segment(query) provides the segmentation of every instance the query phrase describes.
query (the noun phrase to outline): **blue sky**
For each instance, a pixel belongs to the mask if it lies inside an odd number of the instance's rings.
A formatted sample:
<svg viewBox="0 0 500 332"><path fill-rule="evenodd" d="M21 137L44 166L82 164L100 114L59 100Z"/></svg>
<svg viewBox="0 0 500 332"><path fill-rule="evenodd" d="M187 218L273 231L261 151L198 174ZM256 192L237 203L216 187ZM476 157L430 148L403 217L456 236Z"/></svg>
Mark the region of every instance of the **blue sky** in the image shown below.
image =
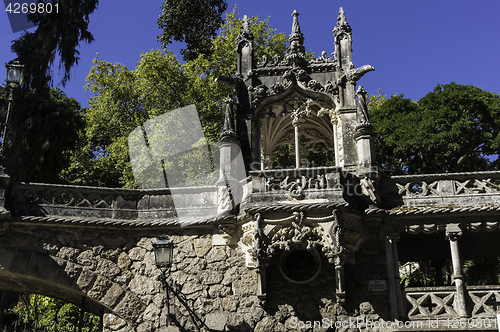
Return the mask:
<svg viewBox="0 0 500 332"><path fill-rule="evenodd" d="M269 16L270 25L279 32L290 33L292 22L291 14L295 9L300 13L299 20L304 37L306 49L320 55L323 50L329 54L334 50L332 31L336 23L339 7L343 7L348 21L353 30L353 61L356 67L366 64L374 65L375 71L367 74L359 81L370 94L375 94L379 88L386 94L403 93L411 99L418 99L434 89L437 84L446 84L454 81L460 84L472 84L488 91L500 93L500 1L496 0L479 0L474 2L462 0L387 0L375 1L335 0L299 1L295 0L275 1L252 0L235 2L228 0L228 10L232 11L236 3L241 15L258 16L263 19ZM157 23L162 0L131 1L127 0L101 0L98 9L90 18L90 29L95 39L95 43L80 45L80 60L78 66L72 69L72 79L63 89L67 95L75 98L85 107L92 93L84 91L85 80L97 52L100 59L115 63L123 63L133 70L140 58L140 53L160 48L156 38L160 33ZM2 11L0 15L0 61L7 62L15 57L10 51L11 41L19 37L21 33L11 33L6 12ZM183 45L172 44L168 47L181 58L178 51ZM5 80L5 68L2 63L0 67L0 80Z"/></svg>

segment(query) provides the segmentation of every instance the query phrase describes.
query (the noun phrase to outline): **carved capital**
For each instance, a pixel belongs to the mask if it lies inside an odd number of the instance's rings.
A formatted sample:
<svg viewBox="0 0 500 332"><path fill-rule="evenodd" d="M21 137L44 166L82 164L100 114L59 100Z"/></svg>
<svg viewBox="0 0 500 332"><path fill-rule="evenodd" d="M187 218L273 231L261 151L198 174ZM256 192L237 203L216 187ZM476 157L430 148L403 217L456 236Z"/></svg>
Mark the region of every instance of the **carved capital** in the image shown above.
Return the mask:
<svg viewBox="0 0 500 332"><path fill-rule="evenodd" d="M462 235L463 234L461 229L459 226L459 224L449 224L447 225L446 226L446 238L450 241L455 241L459 240Z"/></svg>

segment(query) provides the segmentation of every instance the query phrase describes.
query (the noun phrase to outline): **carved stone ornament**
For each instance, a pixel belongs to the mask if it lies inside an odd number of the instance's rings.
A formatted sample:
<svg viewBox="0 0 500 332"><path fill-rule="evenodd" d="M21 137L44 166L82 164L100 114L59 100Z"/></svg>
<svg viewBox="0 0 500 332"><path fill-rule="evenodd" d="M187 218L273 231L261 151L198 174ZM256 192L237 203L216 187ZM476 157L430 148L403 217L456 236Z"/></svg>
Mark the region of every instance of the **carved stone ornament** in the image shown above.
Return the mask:
<svg viewBox="0 0 500 332"><path fill-rule="evenodd" d="M254 215L253 231L253 235L252 252L251 251L252 258L255 263L255 271L260 274L263 271L264 265L271 257L274 251L274 248L269 247L263 227L263 217L259 212Z"/></svg>
<svg viewBox="0 0 500 332"><path fill-rule="evenodd" d="M223 235L222 236L227 245L229 244L236 233L236 226L235 224L227 223L223 223L218 225L219 230L221 231Z"/></svg>
<svg viewBox="0 0 500 332"><path fill-rule="evenodd" d="M331 102L310 98L303 95L299 92L295 92L283 99L269 105L258 112L256 116L256 127L255 134L252 138L256 146L260 145L261 160L264 160L266 156L271 156L278 153L283 145L295 145L295 127L300 127L299 136L306 138L300 144L300 156L306 156L308 152L318 150L318 144L322 144L327 151L333 151L335 145L334 141L335 137L332 124L338 123L338 113L336 110L337 105Z"/></svg>
<svg viewBox="0 0 500 332"><path fill-rule="evenodd" d="M265 263L268 262L276 250L283 250L287 251L297 244L304 244L306 249L317 248L321 248L328 260L332 264L340 264L341 260L337 257L344 253L345 249L343 245L342 234L342 229L340 225L337 210L333 210L331 215L326 217L306 217L303 212L295 212L288 217L281 219L264 219L260 213L256 213L253 218L252 245L252 251L251 255L257 272L261 271ZM249 228L243 234L240 246L242 245L249 246Z"/></svg>
<svg viewBox="0 0 500 332"><path fill-rule="evenodd" d="M334 264L337 301L339 303L343 302L345 296L344 285L344 258L346 250L343 244L343 235L338 216L338 210L334 209L331 215L324 217L311 217L305 216L304 212L293 212L290 216L280 219L265 219L261 213L256 213L253 217L253 222L243 225L243 235L239 243L246 256L247 267L254 267L258 274L257 283L257 295L261 301L265 301L266 295L266 266L277 252L281 252L280 268L285 278L297 283L304 283L310 281L320 273L321 260L316 250L321 250L330 264ZM292 271L282 264L293 266L288 263L288 259L293 259L297 256L312 257L314 262L305 266L310 270L301 270L298 276ZM250 237L252 242L250 247Z"/></svg>
<svg viewBox="0 0 500 332"><path fill-rule="evenodd" d="M333 31L335 37L337 37L342 34L351 34L352 30L346 19L345 14L342 7L339 10L339 12L337 20L337 24Z"/></svg>
<svg viewBox="0 0 500 332"><path fill-rule="evenodd" d="M360 184L362 193L367 197L369 198L371 202L377 205L380 203L380 198L377 191L375 186L374 185L373 180L367 177L365 177L360 179Z"/></svg>
<svg viewBox="0 0 500 332"><path fill-rule="evenodd" d="M404 183L396 183L398 194L403 197L420 197L446 195L472 195L498 193L500 192L500 185L496 181L489 178L483 179L472 178L463 181L451 180L438 180L434 181L418 180L412 180Z"/></svg>
<svg viewBox="0 0 500 332"><path fill-rule="evenodd" d="M262 84L254 87L250 86L249 90L253 104L256 105L261 102L264 98L276 95L283 92L295 84L299 85L302 89L317 92L325 93L337 99L339 95L339 83L344 84L347 82L347 77L345 73L341 74L343 78L337 82L328 81L324 86L318 81L311 78L307 71L299 68L295 68L290 70L285 71L281 78L281 82L274 82L269 86ZM362 73L361 68L358 68L352 72L350 78L354 78L358 79L368 71ZM269 66L267 63L267 58L263 58L263 62L258 63L257 65L265 66Z"/></svg>

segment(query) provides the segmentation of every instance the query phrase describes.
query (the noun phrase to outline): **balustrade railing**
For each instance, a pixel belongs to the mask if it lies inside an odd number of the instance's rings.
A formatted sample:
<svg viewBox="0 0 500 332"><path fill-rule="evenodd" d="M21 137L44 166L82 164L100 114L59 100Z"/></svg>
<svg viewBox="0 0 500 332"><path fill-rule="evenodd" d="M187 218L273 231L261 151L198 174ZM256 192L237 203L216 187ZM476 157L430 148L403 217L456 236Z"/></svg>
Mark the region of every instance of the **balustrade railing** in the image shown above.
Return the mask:
<svg viewBox="0 0 500 332"><path fill-rule="evenodd" d="M444 286L442 287L424 287L406 288L405 293L408 307L407 314L409 320L459 318L456 297L456 288L453 286ZM500 286L467 286L467 296L466 311L471 318L496 317L498 308L500 310Z"/></svg>

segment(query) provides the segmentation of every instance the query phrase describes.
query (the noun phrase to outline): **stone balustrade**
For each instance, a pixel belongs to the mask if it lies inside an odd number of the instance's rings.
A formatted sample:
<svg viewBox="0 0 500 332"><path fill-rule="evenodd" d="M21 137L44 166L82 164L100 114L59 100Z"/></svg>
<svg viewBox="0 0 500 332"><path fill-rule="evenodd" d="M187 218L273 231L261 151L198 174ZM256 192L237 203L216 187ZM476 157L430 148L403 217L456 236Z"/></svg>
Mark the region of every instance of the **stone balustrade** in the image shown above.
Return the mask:
<svg viewBox="0 0 500 332"><path fill-rule="evenodd" d="M407 313L408 319L413 320L443 319L454 318L459 318L456 297L456 288L453 286L444 286L440 287L418 287L406 288L405 292L408 308ZM496 317L497 311L500 307L500 286L484 285L480 286L466 286L467 297L466 306L466 311L470 317L476 318L492 318Z"/></svg>
<svg viewBox="0 0 500 332"><path fill-rule="evenodd" d="M76 186L32 183L14 183L11 188L9 200L9 210L14 214L24 214L28 213L33 216L45 216L49 215L64 216L77 216L81 218L102 218L132 220L141 219L141 221L150 219L175 218L179 210L186 210L193 211L194 217L198 216L215 215L217 210L217 190L215 186L205 187L200 187L145 189L131 189Z"/></svg>

